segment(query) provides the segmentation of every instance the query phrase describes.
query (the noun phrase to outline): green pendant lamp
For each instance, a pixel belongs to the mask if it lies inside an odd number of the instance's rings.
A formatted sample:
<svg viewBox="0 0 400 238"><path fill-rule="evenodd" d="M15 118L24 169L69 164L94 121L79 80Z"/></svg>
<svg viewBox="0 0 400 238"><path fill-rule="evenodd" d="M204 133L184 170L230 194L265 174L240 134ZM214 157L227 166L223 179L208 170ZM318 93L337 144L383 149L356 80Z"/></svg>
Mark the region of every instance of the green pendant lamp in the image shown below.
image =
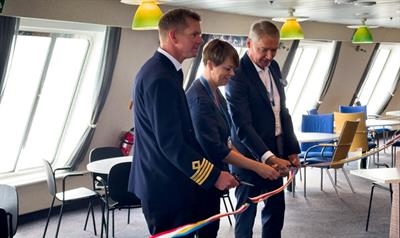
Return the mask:
<svg viewBox="0 0 400 238"><path fill-rule="evenodd" d="M370 32L369 28L365 23L366 19L362 19L362 25L348 26L350 28L356 28L356 29L352 37L352 43L355 44L368 44L373 43L373 38L371 33Z"/></svg>
<svg viewBox="0 0 400 238"><path fill-rule="evenodd" d="M277 21L284 22L280 30L280 39L283 40L297 40L304 39L304 34L302 28L299 23L299 21L303 21L308 19L305 17L294 17L293 14L295 10L296 9L290 8L289 11L289 17L283 18L273 18L274 21Z"/></svg>
<svg viewBox="0 0 400 238"><path fill-rule="evenodd" d="M158 29L158 23L160 19L163 14L161 10L155 0L141 0L141 2L138 8L137 9L132 22L132 29L135 30L154 30Z"/></svg>

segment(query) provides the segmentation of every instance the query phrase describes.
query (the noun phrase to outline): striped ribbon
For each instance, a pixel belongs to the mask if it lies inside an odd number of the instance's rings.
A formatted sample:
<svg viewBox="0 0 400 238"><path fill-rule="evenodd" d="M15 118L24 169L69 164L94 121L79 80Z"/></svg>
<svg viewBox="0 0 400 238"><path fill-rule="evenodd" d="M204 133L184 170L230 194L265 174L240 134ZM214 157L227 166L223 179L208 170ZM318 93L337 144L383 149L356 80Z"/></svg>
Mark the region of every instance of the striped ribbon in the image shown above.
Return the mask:
<svg viewBox="0 0 400 238"><path fill-rule="evenodd" d="M207 225L212 222L224 217L231 215L238 214L244 212L250 205L250 203L245 203L240 207L236 210L232 212L220 213L203 220L190 224L185 225L166 231L151 236L151 238L172 238L185 236ZM249 201L253 203L257 203L262 201L278 193L283 191L292 181L296 172L295 170L290 170L288 178L284 185L274 190L260 195L255 197L249 198Z"/></svg>
<svg viewBox="0 0 400 238"><path fill-rule="evenodd" d="M246 203L236 210L232 212L221 213L200 221L190 224L184 225L180 227L159 233L152 236L149 238L172 238L185 236L207 225L212 222L224 217L231 215L238 214L244 212L250 205L250 203ZM334 162L329 162L323 163L313 164L313 166L329 166L338 165L358 160L365 157L378 153L378 152L387 148L400 139L400 134L388 141L383 145L378 148L372 149L369 151L359 155ZM288 177L287 182L282 186L274 190L260 195L255 197L249 198L249 201L253 203L258 203L278 193L283 191L292 181L297 170L291 170Z"/></svg>

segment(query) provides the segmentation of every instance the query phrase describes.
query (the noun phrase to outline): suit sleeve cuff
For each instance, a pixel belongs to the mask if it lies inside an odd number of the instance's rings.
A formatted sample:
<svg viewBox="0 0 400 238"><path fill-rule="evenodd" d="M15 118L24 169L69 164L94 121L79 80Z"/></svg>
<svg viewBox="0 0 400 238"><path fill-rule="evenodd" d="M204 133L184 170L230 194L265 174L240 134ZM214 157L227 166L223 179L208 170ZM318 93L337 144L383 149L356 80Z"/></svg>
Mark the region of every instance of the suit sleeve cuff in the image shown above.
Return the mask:
<svg viewBox="0 0 400 238"><path fill-rule="evenodd" d="M266 152L262 155L261 160L263 163L266 163L271 156L275 156L274 155L271 151L268 151Z"/></svg>

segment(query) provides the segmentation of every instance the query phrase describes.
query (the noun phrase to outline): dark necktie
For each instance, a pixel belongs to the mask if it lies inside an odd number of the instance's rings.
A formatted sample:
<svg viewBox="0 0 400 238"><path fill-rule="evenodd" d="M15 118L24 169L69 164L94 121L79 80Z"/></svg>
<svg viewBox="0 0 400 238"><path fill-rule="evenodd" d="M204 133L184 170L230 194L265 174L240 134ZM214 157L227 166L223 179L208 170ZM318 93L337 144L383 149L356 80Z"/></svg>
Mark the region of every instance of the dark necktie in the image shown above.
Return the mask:
<svg viewBox="0 0 400 238"><path fill-rule="evenodd" d="M183 80L184 76L183 78L183 73L182 69L179 69L177 72L178 77L177 80L178 78L178 83L181 85L183 85Z"/></svg>

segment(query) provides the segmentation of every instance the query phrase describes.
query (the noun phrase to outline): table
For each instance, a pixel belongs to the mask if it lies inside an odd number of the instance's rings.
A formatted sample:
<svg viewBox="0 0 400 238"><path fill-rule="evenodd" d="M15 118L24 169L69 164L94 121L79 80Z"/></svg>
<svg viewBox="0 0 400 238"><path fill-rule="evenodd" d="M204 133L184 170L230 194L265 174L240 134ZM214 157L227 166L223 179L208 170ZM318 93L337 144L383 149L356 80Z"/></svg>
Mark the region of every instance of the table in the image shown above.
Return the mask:
<svg viewBox="0 0 400 238"><path fill-rule="evenodd" d="M128 156L117 157L99 160L92 162L88 163L87 166L87 170L93 172L103 174L108 174L111 168L115 165L121 163L128 162L132 162L132 155L128 155Z"/></svg>
<svg viewBox="0 0 400 238"><path fill-rule="evenodd" d="M366 122L366 126L369 127L382 127L389 126L400 125L400 120L394 120L376 119L367 119Z"/></svg>
<svg viewBox="0 0 400 238"><path fill-rule="evenodd" d="M367 169L351 170L350 173L356 176L383 183L388 183L386 184L392 183L393 191L393 196L391 212L390 233L390 238L400 238L400 221L399 223L400 205L399 193L400 185L400 167L395 168L381 168ZM400 158L398 162L397 160L397 165L400 166ZM400 153L397 154L400 156Z"/></svg>
<svg viewBox="0 0 400 238"><path fill-rule="evenodd" d="M299 132L299 131L295 133L297 138L298 142L302 143L305 142L321 142L333 140L338 139L340 135L338 134L332 133L328 133L310 132Z"/></svg>
<svg viewBox="0 0 400 238"><path fill-rule="evenodd" d="M400 110L395 110L397 111L390 111L386 112L386 115L390 116L399 117L400 117Z"/></svg>

